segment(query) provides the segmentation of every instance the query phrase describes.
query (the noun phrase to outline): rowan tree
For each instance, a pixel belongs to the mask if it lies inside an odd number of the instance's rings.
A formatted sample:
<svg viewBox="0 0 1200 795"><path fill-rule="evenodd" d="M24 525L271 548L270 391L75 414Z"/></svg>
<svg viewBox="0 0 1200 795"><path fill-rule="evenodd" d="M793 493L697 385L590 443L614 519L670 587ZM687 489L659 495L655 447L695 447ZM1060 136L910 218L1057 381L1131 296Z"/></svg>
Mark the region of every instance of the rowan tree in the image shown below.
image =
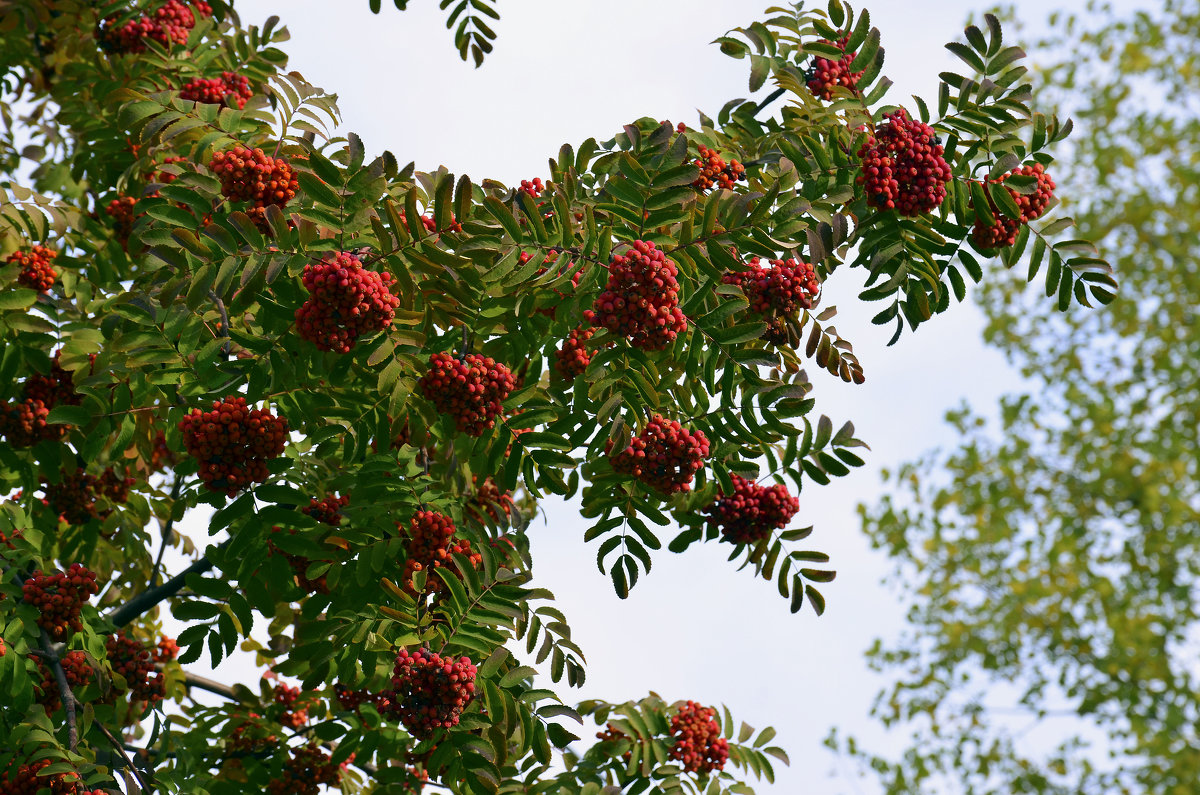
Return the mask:
<svg viewBox="0 0 1200 795"><path fill-rule="evenodd" d="M849 342L834 330L823 284L838 267L870 269L865 299L886 302L875 321L917 329L986 275L970 247L974 226L1016 222L1010 265L1036 232L1021 203L1043 184L1021 168L1045 165L1070 126L1031 109L1021 50L1004 46L996 19L949 47L989 76L985 81L945 75L935 104L887 105L880 31L838 0L817 11L792 6L719 39L726 53L750 62L750 92L776 85L762 100L733 100L695 126L645 118L626 123L614 137L562 146L545 173L516 187L403 165L391 152L370 160L358 135L339 136L335 99L286 71L279 20L244 27L229 2L12 0L0 27L4 96L24 109L4 139L3 246L18 255L0 271L1 429L3 596L4 784L14 791L316 792L324 785L408 793L428 784L460 792L743 792L787 754L721 708L658 698L567 706L567 688L583 683L586 662L552 596L534 578L527 531L539 497L580 495L599 569L626 599L671 532L670 551L717 542L791 603L823 612L828 555L799 545L813 530L790 527L804 483L823 484L861 464L853 428L817 415L808 366L851 383L866 378ZM1085 253L1060 263L1049 284L1066 301L1110 298L1107 265ZM241 645L268 671L259 690L204 681L187 668L206 652L214 666ZM180 521L201 507L213 509L204 537L181 534ZM572 746L584 716L609 727L587 750ZM20 275L42 250L54 251L52 272ZM194 558L180 573L162 571L168 547ZM228 697L218 708L184 700L197 687ZM188 625L176 640L161 637L164 610ZM843 77L812 86L814 58Z"/></svg>

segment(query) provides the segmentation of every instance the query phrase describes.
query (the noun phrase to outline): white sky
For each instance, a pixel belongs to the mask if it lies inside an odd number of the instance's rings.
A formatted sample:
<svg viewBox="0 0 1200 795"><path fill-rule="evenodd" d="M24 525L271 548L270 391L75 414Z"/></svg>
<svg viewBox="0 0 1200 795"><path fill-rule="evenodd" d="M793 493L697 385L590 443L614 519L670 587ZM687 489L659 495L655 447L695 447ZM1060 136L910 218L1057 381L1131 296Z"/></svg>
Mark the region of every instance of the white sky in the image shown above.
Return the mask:
<svg viewBox="0 0 1200 795"><path fill-rule="evenodd" d="M829 608L819 620L808 608L793 617L772 584L735 572L724 545L695 546L683 556L663 551L627 601L619 601L594 564L596 548L581 541L586 525L573 505L546 502L546 520L530 528L538 584L554 590L589 661L587 687L564 695L569 700L598 697L618 702L654 690L665 698L724 704L757 728L773 724L793 763L759 791L819 795L874 795L881 790L873 781L848 779L849 766L820 745L832 725L879 751L903 747L867 716L871 701L885 681L868 671L862 654L875 637L891 637L904 618L897 596L879 582L889 569L885 556L869 550L860 532L855 505L879 497L879 468L893 467L932 447L953 442L940 417L965 399L989 415L999 395L1020 385L999 354L980 344L981 315L971 305L961 306L886 350L890 330L869 325L875 306L854 311L860 276L841 270L826 286L825 305L839 305L839 332L852 341L868 376L865 385L853 388L813 367L818 412L829 413L837 425L849 418L872 448L865 468L830 486L804 491L796 526L816 524L808 546L831 554L839 579L823 588ZM514 183L523 178L546 177L546 161L565 142L608 138L625 123L643 115L695 124L697 107L714 116L725 100L746 95L747 63L723 56L710 40L757 18L768 2L688 0L503 0L496 50L478 71L459 61L435 0L417 0L402 14L385 1L382 15L371 16L365 0L237 0L243 24L257 24L278 13L292 33L290 67L339 96L346 129L360 133L370 153L386 149L428 171L443 163L452 171ZM891 102L918 92L933 104L939 71L958 68L941 44L960 35L965 18L988 3L909 0L868 5L888 53L884 73L895 82ZM235 659L213 674L226 682L258 677ZM1047 3L1022 0L1017 11L1028 23L1042 24Z"/></svg>

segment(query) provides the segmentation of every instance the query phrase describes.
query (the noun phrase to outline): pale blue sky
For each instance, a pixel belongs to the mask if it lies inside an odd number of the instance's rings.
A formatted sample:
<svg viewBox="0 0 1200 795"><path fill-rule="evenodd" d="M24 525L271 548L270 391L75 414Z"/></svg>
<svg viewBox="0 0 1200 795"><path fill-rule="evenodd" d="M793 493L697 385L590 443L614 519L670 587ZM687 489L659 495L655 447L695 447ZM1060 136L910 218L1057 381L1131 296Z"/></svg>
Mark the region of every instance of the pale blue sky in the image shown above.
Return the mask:
<svg viewBox="0 0 1200 795"><path fill-rule="evenodd" d="M554 590L589 661L587 687L563 697L623 700L654 690L666 698L724 704L755 727L774 725L794 764L759 791L819 795L876 795L874 781L853 781L820 742L834 724L880 750L900 747L866 716L882 680L868 671L861 654L876 636L892 637L904 614L896 595L881 583L888 561L867 547L859 530L856 503L879 496L879 471L953 440L940 421L944 411L967 399L988 414L1001 393L1019 386L1019 379L998 354L980 344L981 315L967 303L886 350L887 331L870 325L873 306L855 310L859 276L842 270L826 286L825 305L839 305L838 331L853 342L868 378L855 388L815 370L817 409L839 423L850 418L872 448L864 468L832 486L805 490L797 523L816 525L810 546L830 553L839 578L823 589L829 608L819 620L808 609L793 617L772 585L735 571L721 545L694 547L685 555L658 554L653 570L623 603L595 568L595 549L581 540L586 525L574 506L547 502L545 518L530 529L538 583ZM411 11L371 15L364 0L237 0L236 7L247 25L278 13L292 33L290 67L339 96L346 129L359 133L371 153L386 149L426 171L444 163L452 172L513 182L546 174L546 161L564 143L606 137L640 115L695 124L697 107L713 115L727 99L746 95L747 64L724 57L710 40L757 17L769 2L694 0L504 0L496 51L478 71L459 61L434 0L413 0ZM913 1L866 4L881 31L896 104L912 93L935 99L938 72L958 67L941 45L960 35L967 14L988 7L984 2ZM1030 0L1016 3L1019 15L1036 30L1051 5ZM256 676L236 661L227 661L214 675L226 682Z"/></svg>

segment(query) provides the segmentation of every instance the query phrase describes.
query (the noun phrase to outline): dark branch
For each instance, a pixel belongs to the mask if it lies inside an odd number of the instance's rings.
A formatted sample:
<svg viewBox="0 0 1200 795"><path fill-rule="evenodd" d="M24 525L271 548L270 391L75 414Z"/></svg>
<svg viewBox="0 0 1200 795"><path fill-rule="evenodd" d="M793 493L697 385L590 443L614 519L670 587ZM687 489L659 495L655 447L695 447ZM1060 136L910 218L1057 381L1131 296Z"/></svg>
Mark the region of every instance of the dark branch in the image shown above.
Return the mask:
<svg viewBox="0 0 1200 795"><path fill-rule="evenodd" d="M173 482L170 495L171 501L170 514L163 528L161 544L149 580L149 587L153 588L157 585L157 581L166 549L172 534L174 520L175 504L178 499L183 479L176 475Z"/></svg>
<svg viewBox="0 0 1200 795"><path fill-rule="evenodd" d="M157 587L153 587L134 597L106 617L117 629L125 626L161 602L173 596L185 587L187 574L202 574L212 569L214 564L205 557L201 557L181 573Z"/></svg>
<svg viewBox="0 0 1200 795"><path fill-rule="evenodd" d="M43 629L40 636L40 643L43 655L51 667L58 685L61 700L65 709L67 720L69 747L72 752L77 751L78 739L78 732L75 709L76 700L66 678L65 673L48 633Z"/></svg>
<svg viewBox="0 0 1200 795"><path fill-rule="evenodd" d="M768 105L780 97L785 93L785 89L781 87L771 92L770 94L757 104L752 112L751 116L755 116L760 112Z"/></svg>

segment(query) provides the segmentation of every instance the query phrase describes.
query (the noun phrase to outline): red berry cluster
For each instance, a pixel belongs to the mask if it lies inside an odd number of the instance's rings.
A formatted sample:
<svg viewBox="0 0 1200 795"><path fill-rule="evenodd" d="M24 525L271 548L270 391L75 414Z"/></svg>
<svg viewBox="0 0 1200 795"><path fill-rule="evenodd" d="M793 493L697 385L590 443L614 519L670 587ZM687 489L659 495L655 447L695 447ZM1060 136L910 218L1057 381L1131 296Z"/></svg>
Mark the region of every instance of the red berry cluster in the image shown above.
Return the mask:
<svg viewBox="0 0 1200 795"><path fill-rule="evenodd" d="M34 245L30 251L17 251L7 257L6 263L21 265L16 281L22 286L46 294L54 284L58 275L51 262L59 254L55 250L39 245Z"/></svg>
<svg viewBox="0 0 1200 795"><path fill-rule="evenodd" d="M750 304L749 312L763 318L769 325L763 338L779 344L787 339L785 328L787 320L795 317L800 308L810 309L820 288L820 283L812 264L792 259L778 259L770 261L770 267L764 267L759 257L752 257L746 270L726 273L722 278L723 283L741 286Z"/></svg>
<svg viewBox="0 0 1200 795"><path fill-rule="evenodd" d="M57 441L65 437L71 428L66 425L47 425L46 419L51 409L58 405L78 405L82 400L82 396L75 392L72 373L60 366L61 351L53 359L50 373L46 375L36 373L28 377L22 387L21 397L18 402L0 405L0 432L14 448L25 448L44 440Z"/></svg>
<svg viewBox="0 0 1200 795"><path fill-rule="evenodd" d="M745 167L736 160L731 159L728 163L714 150L710 149L703 145L698 146L699 157L693 163L701 169L701 174L691 185L699 190L705 191L717 186L723 189L732 189L738 180L745 180Z"/></svg>
<svg viewBox="0 0 1200 795"><path fill-rule="evenodd" d="M147 49L146 40L151 39L168 48L173 44L186 45L191 31L196 23L195 12L207 17L213 13L208 3L201 0L193 0L190 6L180 0L167 0L163 4L148 15L143 15L117 26L115 17L106 18L98 34L99 43L108 51L116 53L142 53Z"/></svg>
<svg viewBox="0 0 1200 795"><path fill-rule="evenodd" d="M572 381L584 372L590 363L591 356L586 346L587 341L595 334L596 328L579 328L572 331L562 345L556 352L556 370L565 380Z"/></svg>
<svg viewBox="0 0 1200 795"><path fill-rule="evenodd" d="M605 327L614 334L627 337L634 347L646 350L663 350L673 342L678 334L686 330L686 319L679 306L676 265L650 242L637 240L625 255L615 255L608 266L609 277L606 289L595 301L592 309L584 312L584 318L593 325Z"/></svg>
<svg viewBox="0 0 1200 795"><path fill-rule="evenodd" d="M7 771L0 771L0 793L7 795L37 795L48 792L52 795L107 795L101 790L82 790L80 776L75 771L68 771L47 775L39 775L41 771L52 764L52 759L43 759L32 763L18 765L14 762Z"/></svg>
<svg viewBox="0 0 1200 795"><path fill-rule="evenodd" d="M197 78L184 85L180 90L180 99L209 104L225 105L227 98L232 98L234 105L239 109L243 109L248 101L253 95L253 91L247 78L232 72L224 71L220 78Z"/></svg>
<svg viewBox="0 0 1200 795"><path fill-rule="evenodd" d="M266 791L272 795L318 795L322 785L336 785L340 779L339 767L331 762L329 755L320 750L317 745L312 744L303 747L292 749L290 757L284 766L281 778L271 780Z"/></svg>
<svg viewBox="0 0 1200 795"><path fill-rule="evenodd" d="M424 397L431 401L439 413L451 415L454 419L458 430L471 436L479 436L495 425L495 417L501 413L503 402L517 385L510 369L488 357L471 353L460 359L446 353L433 353L429 361L429 370L420 380L418 385Z"/></svg>
<svg viewBox="0 0 1200 795"><path fill-rule="evenodd" d="M768 487L732 474L733 492L729 494L719 493L711 503L703 509L709 527L720 530L724 540L739 544L752 544L769 537L772 530L784 528L798 510L799 503L797 498L789 494L785 486L777 484Z"/></svg>
<svg viewBox="0 0 1200 795"><path fill-rule="evenodd" d="M163 471L175 466L178 460L174 450L168 445L164 431L157 430L151 444L151 451L148 466L151 472Z"/></svg>
<svg viewBox="0 0 1200 795"><path fill-rule="evenodd" d="M112 218L114 225L114 236L122 245L126 245L132 232L135 219L134 210L137 200L129 196L120 196L109 203L106 208L106 214Z"/></svg>
<svg viewBox="0 0 1200 795"><path fill-rule="evenodd" d="M162 674L155 672L153 650L137 640L127 637L122 630L106 638L106 651L108 661L114 672L124 678L132 702L146 702L150 707L156 704L165 696L165 681Z"/></svg>
<svg viewBox="0 0 1200 795"><path fill-rule="evenodd" d="M406 558L402 584L405 590L413 596L418 595L412 576L418 571L426 571L425 593L438 593L445 590L445 584L434 571L442 567L461 577L451 555L456 553L466 556L474 567L478 568L482 561L482 555L472 551L470 540L454 538L455 524L450 517L431 511L419 511L410 519L409 538L406 548Z"/></svg>
<svg viewBox="0 0 1200 795"><path fill-rule="evenodd" d="M510 491L502 491L493 478L487 477L480 483L475 477L476 489L474 494L464 507L472 515L481 521L485 515L494 524L498 524L502 521L501 512L507 519L511 514L514 504Z"/></svg>
<svg viewBox="0 0 1200 795"><path fill-rule="evenodd" d="M616 472L633 476L650 488L665 494L690 491L694 473L702 469L711 449L709 443L702 431L689 431L677 421L668 421L660 415L656 414L651 417L642 433L631 440L629 446L614 455L609 441L608 452L612 467Z"/></svg>
<svg viewBox="0 0 1200 795"><path fill-rule="evenodd" d="M37 665L40 681L35 687L38 694L37 701L45 707L47 713L52 714L62 708L61 692L54 671L39 656L30 655ZM75 694L92 680L94 672L87 660L86 653L77 649L61 655L59 659L68 685Z"/></svg>
<svg viewBox="0 0 1200 795"><path fill-rule="evenodd" d="M342 518L341 509L348 505L350 499L348 495L339 496L331 494L320 500L310 497L310 505L300 508L303 513L324 524L335 527L341 524Z"/></svg>
<svg viewBox="0 0 1200 795"><path fill-rule="evenodd" d="M815 57L807 73L807 86L814 96L827 101L832 99L835 88L841 86L857 94L857 85L865 70L852 72L850 67L857 54L856 52L846 53L846 46L851 35L847 34L836 42L823 39L819 43L835 46L845 54L837 60L831 60L820 56Z"/></svg>
<svg viewBox="0 0 1200 795"><path fill-rule="evenodd" d="M232 396L214 402L211 412L194 409L178 423L186 450L199 461L199 476L209 490L223 492L232 497L255 483L265 482L269 475L266 462L281 455L284 449L288 427L286 419L276 417L266 410L249 408L244 397Z"/></svg>
<svg viewBox="0 0 1200 795"><path fill-rule="evenodd" d="M943 150L930 126L909 117L907 111L902 108L886 116L858 151L862 172L857 181L863 185L868 204L877 209L894 209L902 216L915 216L930 212L940 206L946 195L945 185L951 178L951 170L943 156Z"/></svg>
<svg viewBox="0 0 1200 795"><path fill-rule="evenodd" d="M538 268L534 274L534 278L542 276L549 270L544 264L557 260L559 253L556 249L548 249L543 262L543 266ZM577 288L587 268L580 267L571 277L572 288ZM521 252L519 256L519 265L525 265L535 256L527 252ZM569 262L558 270L556 275L561 276L571 271L575 263ZM555 313L555 307L548 307L535 310L540 314L553 317ZM564 300L568 298L568 294L557 288L551 289L559 299Z"/></svg>
<svg viewBox="0 0 1200 795"><path fill-rule="evenodd" d="M430 234L438 232L435 219L431 216L422 215L420 220L425 231ZM450 213L450 225L441 231L462 232L462 225L457 221L453 213ZM402 210L399 214L400 218L406 229L410 231L405 213Z"/></svg>
<svg viewBox="0 0 1200 795"><path fill-rule="evenodd" d="M256 720L262 717L258 712L249 712L247 716L231 719L228 738L226 742L226 751L232 752L259 753L273 746L277 741L276 735L270 734L268 729Z"/></svg>
<svg viewBox="0 0 1200 795"><path fill-rule="evenodd" d="M460 715L474 697L476 667L466 655L460 658L444 657L425 648L411 653L404 649L398 653L393 672L392 682L398 702L397 712L400 721L413 736L425 740L439 728L450 728L458 724Z"/></svg>
<svg viewBox="0 0 1200 795"><path fill-rule="evenodd" d="M164 635L156 645L153 657L156 663L164 663L175 660L179 654L180 648L176 640Z"/></svg>
<svg viewBox="0 0 1200 795"><path fill-rule="evenodd" d="M249 202L251 206L247 212L255 223L261 226L265 224L265 208L269 205L284 206L294 198L298 189L298 182L287 159L268 156L259 148L251 149L241 144L214 154L208 165L220 181L222 194L232 202Z"/></svg>
<svg viewBox="0 0 1200 795"><path fill-rule="evenodd" d="M597 739L602 742L612 742L630 739L628 735L616 727L611 723L607 723L604 731L596 733ZM622 757L626 762L631 758L631 750L623 752Z"/></svg>
<svg viewBox="0 0 1200 795"><path fill-rule="evenodd" d="M532 180L521 180L519 190L527 194L532 198L539 197L545 188L543 181L536 177Z"/></svg>
<svg viewBox="0 0 1200 795"><path fill-rule="evenodd" d="M168 171L160 171L153 175L154 181L164 184L169 184L173 182L177 179L177 175ZM189 162L187 158L179 156L168 156L164 158L162 165L181 163L185 163Z"/></svg>
<svg viewBox="0 0 1200 795"><path fill-rule="evenodd" d="M988 201L995 223L989 227L984 221L976 220L973 228L972 239L977 248L987 250L1013 246L1022 225L1038 218L1046 211L1053 197L1053 192L1056 186L1041 163L1023 166L995 180L1000 185L1010 176L1016 175L1036 177L1036 185L1034 193L1022 194L1007 188L1020 210L1020 219L1013 219L999 211L989 194Z"/></svg>
<svg viewBox="0 0 1200 795"><path fill-rule="evenodd" d="M357 712L362 704L367 703L373 705L377 712L384 714L389 712L393 704L391 691L387 691L376 693L361 689L352 689L340 684L334 684L334 693L342 709Z"/></svg>
<svg viewBox="0 0 1200 795"><path fill-rule="evenodd" d="M347 353L355 346L360 336L372 334L390 327L400 299L389 291L394 279L390 273L381 273L367 270L357 256L344 252L327 254L319 263L305 266L302 277L303 283L310 296L295 314L297 330L302 337L314 343L319 350Z"/></svg>
<svg viewBox="0 0 1200 795"><path fill-rule="evenodd" d="M80 564L73 564L64 572L48 574L36 570L23 584L23 600L39 610L38 624L54 641L62 641L67 637L68 631L80 632L83 627L80 617L82 605L98 592L95 574Z"/></svg>
<svg viewBox="0 0 1200 795"><path fill-rule="evenodd" d="M728 741L722 737L715 710L689 700L671 719L670 732L676 740L669 757L680 762L686 771L705 773L722 769L728 758Z"/></svg>
<svg viewBox="0 0 1200 795"><path fill-rule="evenodd" d="M279 717L281 725L297 729L303 726L308 720L307 708L297 708L297 702L301 695L301 690L297 687L293 687L281 682L274 686L273 697L276 704L284 708Z"/></svg>
<svg viewBox="0 0 1200 795"><path fill-rule="evenodd" d="M112 468L108 468L99 478L79 469L70 472L64 471L59 483L48 483L45 487L46 499L51 509L70 525L83 525L94 519L102 520L112 513L112 509L99 509L96 502L101 495L107 497L111 502L124 504L127 500L130 486L135 482L132 478L118 476Z"/></svg>

